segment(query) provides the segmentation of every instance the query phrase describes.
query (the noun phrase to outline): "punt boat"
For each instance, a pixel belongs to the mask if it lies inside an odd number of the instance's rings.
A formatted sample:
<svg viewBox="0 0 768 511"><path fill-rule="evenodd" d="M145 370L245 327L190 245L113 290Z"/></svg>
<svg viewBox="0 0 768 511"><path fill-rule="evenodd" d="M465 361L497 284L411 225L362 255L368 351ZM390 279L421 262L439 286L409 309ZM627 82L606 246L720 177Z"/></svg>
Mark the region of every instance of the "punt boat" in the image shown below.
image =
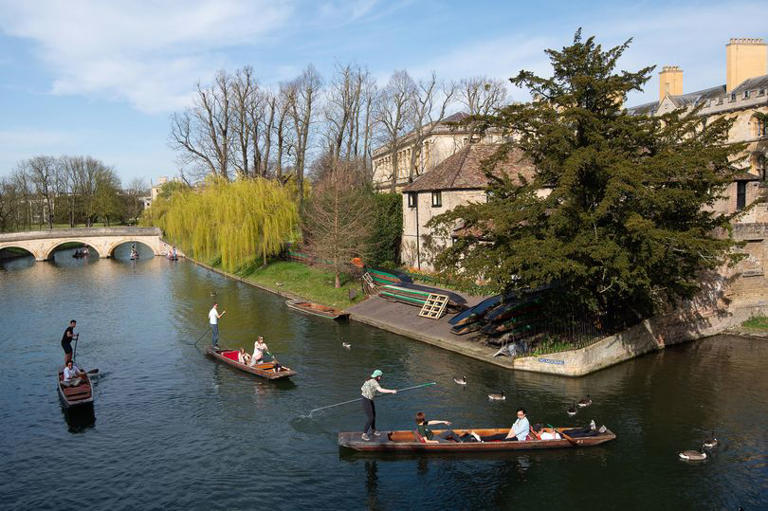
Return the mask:
<svg viewBox="0 0 768 511"><path fill-rule="evenodd" d="M92 384L88 374L86 372L82 377L82 383L74 387L70 387L63 385L63 371L59 370L57 377L57 385L59 396L66 409L70 409L76 407L85 407L93 404L94 398Z"/></svg>
<svg viewBox="0 0 768 511"><path fill-rule="evenodd" d="M393 431L379 437L371 437L370 441L361 440L361 432L339 432L338 437L339 447L362 452L429 453L514 451L548 449L589 447L602 444L615 439L616 435L607 428L604 433L595 432L593 436L577 437L572 437L563 432L573 428L564 427L555 428L562 438L553 440L499 441L477 442L462 442L424 443L415 431ZM460 436L471 431L482 437L499 434L507 434L510 428L481 428L479 429L454 429L453 431ZM446 430L433 430L435 436ZM544 428L544 431L552 432L552 428Z"/></svg>
<svg viewBox="0 0 768 511"><path fill-rule="evenodd" d="M275 364L272 362L258 364L252 367L238 362L238 350L227 350L208 346L206 349L206 354L211 357L230 366L245 372L271 380L275 380L288 378L298 373L287 367L280 365L278 371L275 371Z"/></svg>
<svg viewBox="0 0 768 511"><path fill-rule="evenodd" d="M339 320L348 319L349 313L342 310L306 301L298 300L289 300L285 303L289 308L313 315L330 319Z"/></svg>

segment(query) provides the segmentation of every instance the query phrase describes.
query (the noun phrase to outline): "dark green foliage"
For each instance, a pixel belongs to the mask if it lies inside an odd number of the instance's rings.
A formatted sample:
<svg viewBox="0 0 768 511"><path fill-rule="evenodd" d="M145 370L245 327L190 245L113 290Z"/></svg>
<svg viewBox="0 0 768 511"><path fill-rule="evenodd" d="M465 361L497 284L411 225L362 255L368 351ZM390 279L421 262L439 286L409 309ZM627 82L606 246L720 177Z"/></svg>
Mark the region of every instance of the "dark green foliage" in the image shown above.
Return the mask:
<svg viewBox="0 0 768 511"><path fill-rule="evenodd" d="M365 260L366 265L376 267L396 267L400 258L400 244L402 233L402 195L395 193L373 193L371 197L373 204L372 211L373 223L369 245L369 251Z"/></svg>
<svg viewBox="0 0 768 511"><path fill-rule="evenodd" d="M597 325L614 327L654 314L663 304L690 297L697 291L701 270L712 269L732 257L732 240L713 237L715 228L728 229L731 216L712 212L712 207L735 175L732 159L744 147L726 144L731 121L720 118L705 126L697 113L676 112L657 118L630 114L620 105L628 92L641 89L652 73L652 66L634 72L616 71L617 61L630 42L605 51L590 38L583 41L579 30L572 45L559 51L547 50L553 69L553 78L542 78L524 70L510 81L531 91L534 102L510 105L495 115L474 120L519 135L518 139L503 146L485 165L490 182L488 203L463 206L433 219L433 224L447 233L457 220L463 222L476 237L464 237L437 257L437 266L448 271L460 264L470 276L490 279L501 288L556 286L548 295L549 307L564 302L588 315ZM531 182L493 177L492 168L514 146L524 150L538 170ZM545 198L536 194L544 188L552 191Z"/></svg>

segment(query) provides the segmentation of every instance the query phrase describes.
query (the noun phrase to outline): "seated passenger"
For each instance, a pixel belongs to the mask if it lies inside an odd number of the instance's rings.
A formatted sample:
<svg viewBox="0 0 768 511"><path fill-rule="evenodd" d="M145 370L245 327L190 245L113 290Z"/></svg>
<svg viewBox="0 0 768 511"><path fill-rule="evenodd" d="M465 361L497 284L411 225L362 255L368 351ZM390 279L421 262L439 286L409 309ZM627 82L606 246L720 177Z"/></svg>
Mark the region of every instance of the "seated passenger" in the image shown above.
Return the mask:
<svg viewBox="0 0 768 511"><path fill-rule="evenodd" d="M264 341L263 337L259 336L255 342L254 347L253 354L250 359L250 366L254 366L264 361L264 355L265 353L269 354L268 348Z"/></svg>
<svg viewBox="0 0 768 511"><path fill-rule="evenodd" d="M480 437L482 441L525 441L529 435L530 427L524 408L517 408L517 419L507 434L497 434Z"/></svg>
<svg viewBox="0 0 768 511"><path fill-rule="evenodd" d="M240 348L237 355L238 357L238 362L242 364L247 364L251 361L251 356L247 353L245 352L244 348Z"/></svg>
<svg viewBox="0 0 768 511"><path fill-rule="evenodd" d="M560 434L557 431L553 429L552 432L544 431L541 424L537 424L533 426L533 431L535 435L541 440L558 440L562 438Z"/></svg>
<svg viewBox="0 0 768 511"><path fill-rule="evenodd" d="M68 360L66 366L63 371L63 385L68 387L72 387L80 385L83 381L83 377L85 373L78 368L72 361L73 360Z"/></svg>
<svg viewBox="0 0 768 511"><path fill-rule="evenodd" d="M432 425L443 424L447 426L451 425L450 421L438 420L427 420L423 412L418 412L415 418L419 435L422 437L424 442L429 444L433 444L449 442L461 442L459 436L451 430L448 430L436 436L428 426Z"/></svg>

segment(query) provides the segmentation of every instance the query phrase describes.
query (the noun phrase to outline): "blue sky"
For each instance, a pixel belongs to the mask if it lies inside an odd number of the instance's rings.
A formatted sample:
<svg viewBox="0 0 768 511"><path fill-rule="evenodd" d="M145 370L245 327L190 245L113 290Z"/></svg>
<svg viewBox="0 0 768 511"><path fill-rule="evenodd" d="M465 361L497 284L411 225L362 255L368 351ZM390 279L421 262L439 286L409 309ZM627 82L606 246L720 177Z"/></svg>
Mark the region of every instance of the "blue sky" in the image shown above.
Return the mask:
<svg viewBox="0 0 768 511"><path fill-rule="evenodd" d="M435 70L441 78L452 79L480 75L505 79L523 68L548 73L544 48L566 46L578 26L607 46L635 38L621 65L632 70L648 64L682 66L685 92L725 83L725 45L730 37L768 37L765 2L575 2L363 0L352 1L174 0L170 1L38 0L31 2L0 0L0 176L11 172L19 160L41 154L89 154L114 166L125 183L136 176L148 180L177 173L178 163L168 144L169 115L186 107L196 80L205 83L217 70L252 65L264 86L290 79L311 62L327 77L336 63L364 64L382 83L394 69L406 69L417 78ZM645 92L629 98L630 105L657 99L658 81L654 75ZM512 91L511 100L526 100L524 91Z"/></svg>

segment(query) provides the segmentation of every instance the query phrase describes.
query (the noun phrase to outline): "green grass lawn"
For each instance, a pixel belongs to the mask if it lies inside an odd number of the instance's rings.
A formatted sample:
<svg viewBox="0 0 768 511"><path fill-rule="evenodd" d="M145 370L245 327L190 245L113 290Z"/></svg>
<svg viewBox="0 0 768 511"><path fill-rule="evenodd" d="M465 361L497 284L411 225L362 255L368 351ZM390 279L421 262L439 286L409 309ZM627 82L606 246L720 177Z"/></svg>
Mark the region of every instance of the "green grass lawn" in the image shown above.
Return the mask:
<svg viewBox="0 0 768 511"><path fill-rule="evenodd" d="M762 316L754 316L742 323L742 326L747 328L760 329L764 330L768 329L768 317Z"/></svg>
<svg viewBox="0 0 768 511"><path fill-rule="evenodd" d="M298 262L276 261L262 267L249 267L235 273L241 277L268 288L283 291L288 291L313 302L342 309L360 301L362 297L360 282L347 275L342 275L342 287L337 289L334 286L334 277L331 272L318 268L308 266ZM351 303L349 299L349 290L355 290L358 296Z"/></svg>

